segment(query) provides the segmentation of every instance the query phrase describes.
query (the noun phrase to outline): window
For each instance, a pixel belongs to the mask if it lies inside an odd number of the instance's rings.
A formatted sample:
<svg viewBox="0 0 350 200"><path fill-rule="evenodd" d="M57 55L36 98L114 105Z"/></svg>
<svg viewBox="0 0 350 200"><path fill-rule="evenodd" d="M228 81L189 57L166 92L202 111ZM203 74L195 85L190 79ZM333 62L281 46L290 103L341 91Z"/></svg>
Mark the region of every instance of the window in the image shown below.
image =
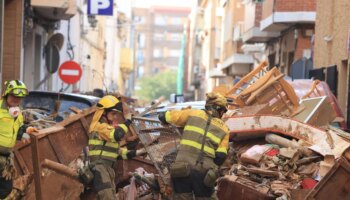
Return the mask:
<svg viewBox="0 0 350 200"><path fill-rule="evenodd" d="M137 51L137 60L138 64L143 64L144 62L144 55L143 51L139 51L141 50Z"/></svg>
<svg viewBox="0 0 350 200"><path fill-rule="evenodd" d="M154 49L153 52L153 57L158 58L162 57L163 56L162 53L161 49Z"/></svg>
<svg viewBox="0 0 350 200"><path fill-rule="evenodd" d="M165 38L163 33L154 33L153 36L154 41L160 41L165 39L163 38Z"/></svg>
<svg viewBox="0 0 350 200"><path fill-rule="evenodd" d="M139 34L138 37L138 44L140 48L144 48L145 46L145 34Z"/></svg>
<svg viewBox="0 0 350 200"><path fill-rule="evenodd" d="M169 52L168 56L171 57L179 57L181 53L181 51L179 50L169 50Z"/></svg>
<svg viewBox="0 0 350 200"><path fill-rule="evenodd" d="M181 41L182 38L182 34L174 33L171 33L167 34L167 39L171 41Z"/></svg>
<svg viewBox="0 0 350 200"><path fill-rule="evenodd" d="M166 23L166 17L158 15L155 17L155 24L158 25L165 25Z"/></svg>
<svg viewBox="0 0 350 200"><path fill-rule="evenodd" d="M174 25L183 25L184 23L184 22L183 18L177 17L175 17L171 19L171 24Z"/></svg>
<svg viewBox="0 0 350 200"><path fill-rule="evenodd" d="M142 64L140 67L139 65L138 72L138 77L142 77L144 74L144 67Z"/></svg>

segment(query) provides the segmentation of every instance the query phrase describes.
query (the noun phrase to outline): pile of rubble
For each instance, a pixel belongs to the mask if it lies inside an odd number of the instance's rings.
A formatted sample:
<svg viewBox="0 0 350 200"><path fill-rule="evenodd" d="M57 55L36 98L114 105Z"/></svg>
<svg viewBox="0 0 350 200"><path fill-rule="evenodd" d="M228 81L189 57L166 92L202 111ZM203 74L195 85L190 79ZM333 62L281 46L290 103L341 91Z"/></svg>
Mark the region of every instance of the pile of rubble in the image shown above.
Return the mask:
<svg viewBox="0 0 350 200"><path fill-rule="evenodd" d="M330 126L333 122L342 122L343 117L337 108L337 103L334 97L329 98L329 91L318 88L318 81L305 94L297 94L292 86L283 78L283 74L276 68L266 70L267 63L263 62L231 88L223 87L214 88L214 92L224 94L229 101L229 110L226 114L224 120L230 131L231 146L228 158L220 170L222 176L217 182L217 196L220 200L231 199L297 199L350 199L349 185L350 177L350 134L337 128ZM39 110L31 109L23 111L30 124L40 129L38 133L31 135L31 143L18 143L14 152L15 163L19 176L15 183L18 192L17 196L23 196L27 199L45 199L51 197L75 199L94 199L94 194L88 187L84 187L78 180L77 170L83 149L87 144L89 123L96 108L81 111L76 109L75 114L58 123L55 120L56 115L49 115ZM116 195L119 200L130 199L164 199L172 197L171 182L168 168L174 160L181 133L176 127L170 126L164 127L157 119L134 117L130 135L123 139L120 145L135 148L144 147L148 153L147 157L139 156L129 160L118 160L115 168L116 176L116 184L119 189ZM158 103L144 110L141 115L155 108Z"/></svg>
<svg viewBox="0 0 350 200"><path fill-rule="evenodd" d="M323 199L331 198L346 199L350 196L345 192L341 182L350 181L350 167L342 173L343 179L338 181L328 181L332 175L339 172L340 162L343 166L349 164L346 158L350 144L349 139L350 134L330 125L335 119L343 118L335 111L336 102L325 96L326 92L314 85L306 95L302 94L305 98L300 101L293 88L283 79L283 75L275 67L269 71L264 70L267 64L264 62L229 90L222 87L216 90L224 94L231 100L231 111L227 113L226 123L230 129L230 137L233 141L230 152L230 159L223 169L223 177L218 180L217 195L219 199L232 199L232 195L237 199L278 199L282 200L293 199Z"/></svg>

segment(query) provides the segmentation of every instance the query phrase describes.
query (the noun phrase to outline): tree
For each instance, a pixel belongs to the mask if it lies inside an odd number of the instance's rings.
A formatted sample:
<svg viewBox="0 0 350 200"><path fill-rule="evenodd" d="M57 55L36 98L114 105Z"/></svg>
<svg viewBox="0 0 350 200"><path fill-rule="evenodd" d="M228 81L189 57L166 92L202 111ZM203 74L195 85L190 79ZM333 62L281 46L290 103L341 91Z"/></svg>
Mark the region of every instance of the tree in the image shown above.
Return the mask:
<svg viewBox="0 0 350 200"><path fill-rule="evenodd" d="M141 100L150 101L151 101L158 98L162 96L164 96L165 99L169 99L170 94L176 92L176 71L172 70L168 70L170 71L160 72L153 76L149 76L140 78L137 82L137 87L136 94Z"/></svg>

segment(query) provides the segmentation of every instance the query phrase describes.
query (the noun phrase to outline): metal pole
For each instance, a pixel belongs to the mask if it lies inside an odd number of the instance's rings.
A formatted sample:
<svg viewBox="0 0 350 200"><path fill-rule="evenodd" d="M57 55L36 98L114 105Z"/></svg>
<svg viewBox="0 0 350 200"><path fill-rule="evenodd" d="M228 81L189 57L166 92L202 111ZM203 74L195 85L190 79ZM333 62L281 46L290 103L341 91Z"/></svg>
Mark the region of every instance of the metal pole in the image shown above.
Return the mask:
<svg viewBox="0 0 350 200"><path fill-rule="evenodd" d="M39 157L40 157L38 145L38 137L34 134L30 134L31 140L32 158L32 162L34 174L35 188L36 200L40 200L44 199L42 197L41 178L41 168L40 161Z"/></svg>

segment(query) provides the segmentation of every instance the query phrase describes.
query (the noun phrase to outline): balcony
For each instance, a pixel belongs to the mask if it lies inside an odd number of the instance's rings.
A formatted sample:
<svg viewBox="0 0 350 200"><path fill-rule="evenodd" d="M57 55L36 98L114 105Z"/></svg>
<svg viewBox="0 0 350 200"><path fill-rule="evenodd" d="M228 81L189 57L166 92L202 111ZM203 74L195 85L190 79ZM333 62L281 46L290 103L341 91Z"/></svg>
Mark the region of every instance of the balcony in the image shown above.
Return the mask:
<svg viewBox="0 0 350 200"><path fill-rule="evenodd" d="M268 41L272 38L280 36L280 34L279 32L275 32L261 31L259 27L253 27L244 33L242 37L242 41L245 43L263 43Z"/></svg>
<svg viewBox="0 0 350 200"><path fill-rule="evenodd" d="M244 26L244 30L242 36L242 41L245 43L259 43L268 41L272 38L280 36L280 32L262 31L260 29L260 23L262 15L262 4L257 4L250 1L250 2L245 3L245 11Z"/></svg>
<svg viewBox="0 0 350 200"><path fill-rule="evenodd" d="M272 0L265 0L263 4L263 8L262 19L260 23L260 29L263 31L274 31L279 32L284 30L296 23L315 23L316 15L316 0L310 0L306 1L302 0L296 0L292 2L288 0L280 0L276 1Z"/></svg>
<svg viewBox="0 0 350 200"><path fill-rule="evenodd" d="M219 78L226 77L226 74L223 73L221 68L213 68L209 70L209 77L212 78Z"/></svg>
<svg viewBox="0 0 350 200"><path fill-rule="evenodd" d="M254 61L252 55L241 54L235 53L237 54L234 54L222 62L220 65L221 70L223 70L227 68L229 68L229 75L244 75L248 73L249 73L251 65L255 62Z"/></svg>
<svg viewBox="0 0 350 200"><path fill-rule="evenodd" d="M76 4L76 0L31 0L31 5L34 9L37 14L42 17L51 20L67 20L71 18L76 14L77 10Z"/></svg>

